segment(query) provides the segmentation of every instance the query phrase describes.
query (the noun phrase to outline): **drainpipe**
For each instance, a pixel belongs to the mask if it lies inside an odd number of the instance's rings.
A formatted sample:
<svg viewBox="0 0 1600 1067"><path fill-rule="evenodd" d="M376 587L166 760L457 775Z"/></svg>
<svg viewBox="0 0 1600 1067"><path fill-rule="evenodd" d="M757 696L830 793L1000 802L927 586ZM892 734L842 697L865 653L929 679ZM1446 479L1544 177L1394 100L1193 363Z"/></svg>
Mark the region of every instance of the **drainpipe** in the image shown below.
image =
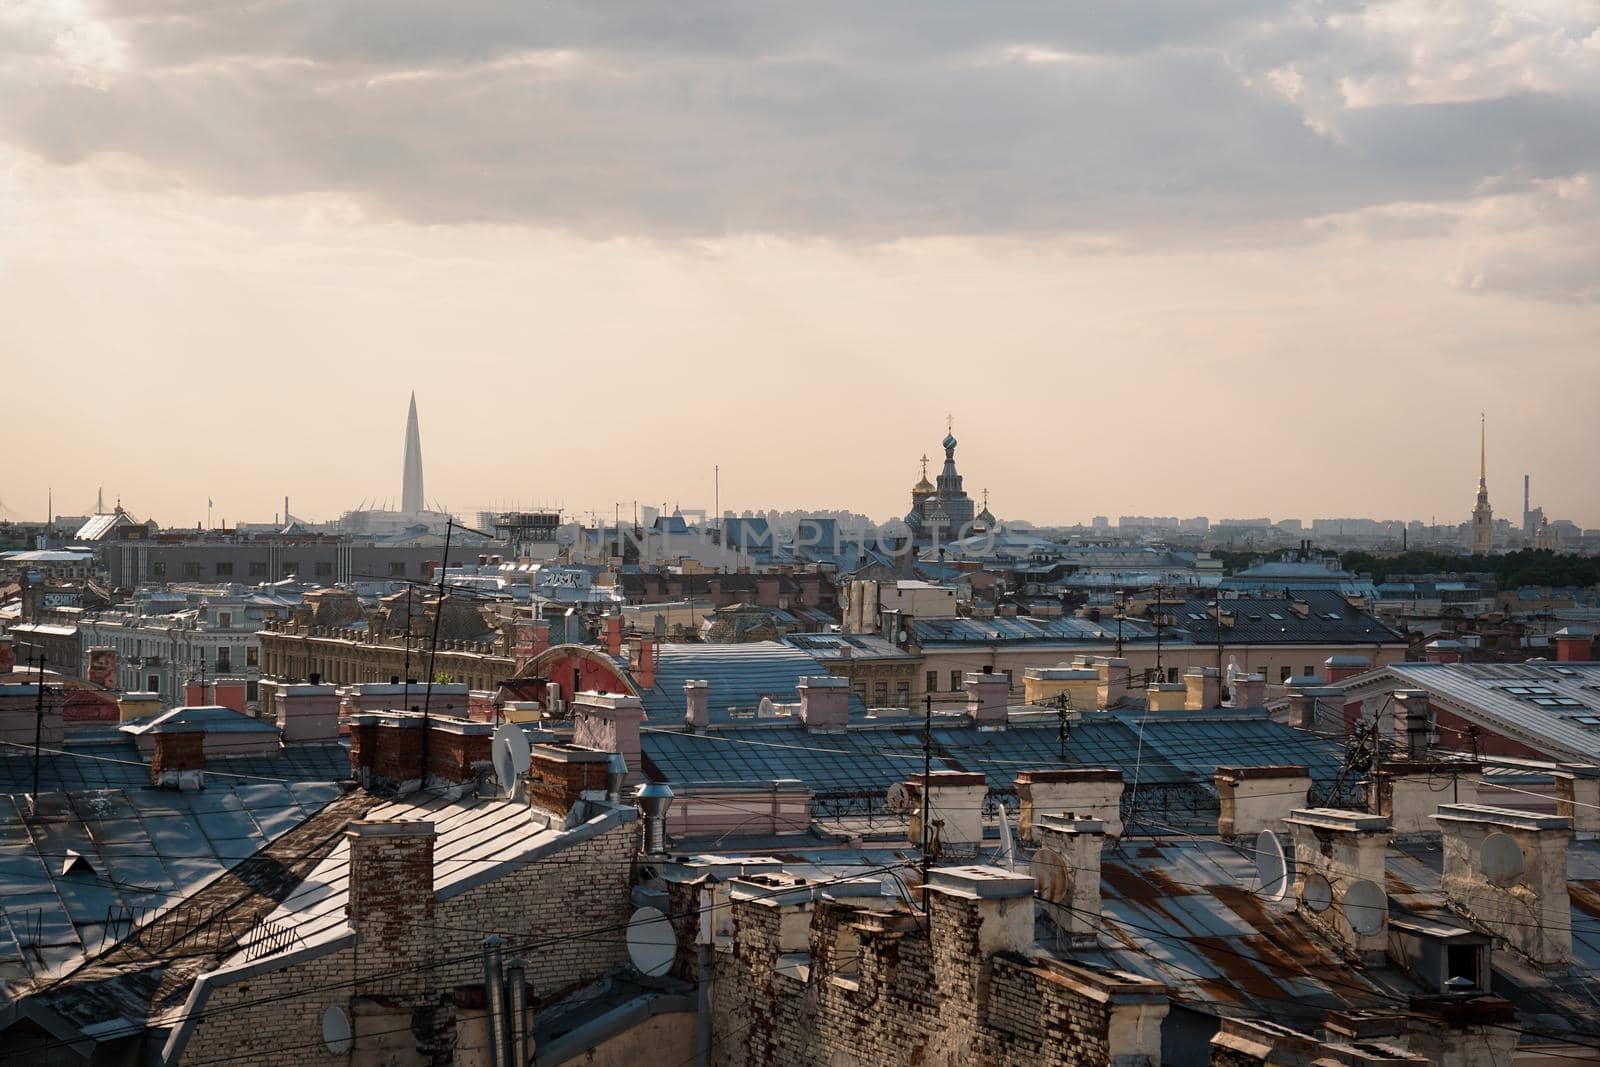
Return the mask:
<svg viewBox="0 0 1600 1067"><path fill-rule="evenodd" d="M491 1067L508 1067L506 1060L505 1020L506 1010L501 965L501 954L504 940L497 935L489 935L483 939L483 962L487 1012L489 1060Z"/></svg>
<svg viewBox="0 0 1600 1067"><path fill-rule="evenodd" d="M530 1059L528 1045L527 1002L525 962L519 958L511 960L507 966L509 990L509 1017L507 1021L511 1046L510 1067L527 1067Z"/></svg>

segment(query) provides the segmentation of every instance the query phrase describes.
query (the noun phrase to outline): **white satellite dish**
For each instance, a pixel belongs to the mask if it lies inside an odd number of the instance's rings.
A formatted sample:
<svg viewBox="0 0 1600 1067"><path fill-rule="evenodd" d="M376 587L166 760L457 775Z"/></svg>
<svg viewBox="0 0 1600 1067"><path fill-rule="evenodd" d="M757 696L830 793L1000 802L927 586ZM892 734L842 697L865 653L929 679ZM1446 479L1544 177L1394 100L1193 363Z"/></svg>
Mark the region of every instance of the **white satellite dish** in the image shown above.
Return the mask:
<svg viewBox="0 0 1600 1067"><path fill-rule="evenodd" d="M1509 887L1521 877L1525 869L1525 859L1520 847L1513 838L1501 831L1487 835L1480 847L1480 863L1488 882L1499 887Z"/></svg>
<svg viewBox="0 0 1600 1067"><path fill-rule="evenodd" d="M763 718L768 718L774 716L774 706L770 696L763 696L760 701L758 707L758 717Z"/></svg>
<svg viewBox="0 0 1600 1067"><path fill-rule="evenodd" d="M1046 845L1035 852L1032 863L1036 892L1041 899L1051 904L1070 905L1074 872L1065 855L1053 846Z"/></svg>
<svg viewBox="0 0 1600 1067"><path fill-rule="evenodd" d="M523 731L513 723L504 723L495 730L492 745L492 758L497 778L501 786L508 794L515 790L519 777L528 771L531 765L530 745Z"/></svg>
<svg viewBox="0 0 1600 1067"><path fill-rule="evenodd" d="M675 957L677 948L675 933L666 915L657 908L646 906L635 910L627 926L626 941L631 961L638 971L648 976L658 977L667 974Z"/></svg>
<svg viewBox="0 0 1600 1067"><path fill-rule="evenodd" d="M1346 922L1357 934L1366 935L1377 934L1383 927L1387 912L1387 900L1383 889L1371 880L1362 880L1354 883L1345 891L1342 906Z"/></svg>
<svg viewBox="0 0 1600 1067"><path fill-rule="evenodd" d="M893 814L904 814L909 810L911 801L910 792L905 783L901 782L894 782L888 788L886 795L886 809Z"/></svg>
<svg viewBox="0 0 1600 1067"><path fill-rule="evenodd" d="M1332 892L1328 881L1320 874L1313 873L1306 876L1301 895L1302 901L1309 910L1319 913L1326 910L1332 904Z"/></svg>
<svg viewBox="0 0 1600 1067"><path fill-rule="evenodd" d="M321 1018L323 1040L328 1051L336 1055L344 1055L350 1051L353 1041L353 1033L350 1018L342 1006L331 1004L325 1008Z"/></svg>
<svg viewBox="0 0 1600 1067"><path fill-rule="evenodd" d="M1257 835L1255 848L1258 876L1257 894L1267 900L1274 902L1283 900L1287 891L1287 867L1285 854L1276 834L1270 830L1263 830Z"/></svg>

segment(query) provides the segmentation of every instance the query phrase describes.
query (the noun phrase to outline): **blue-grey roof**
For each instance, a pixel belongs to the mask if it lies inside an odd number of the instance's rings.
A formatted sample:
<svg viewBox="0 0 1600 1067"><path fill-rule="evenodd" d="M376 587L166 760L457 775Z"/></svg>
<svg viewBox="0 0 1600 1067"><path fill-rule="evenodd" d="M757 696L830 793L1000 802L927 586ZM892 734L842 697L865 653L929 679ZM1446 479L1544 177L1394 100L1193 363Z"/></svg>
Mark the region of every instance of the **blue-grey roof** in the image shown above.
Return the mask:
<svg viewBox="0 0 1600 1067"><path fill-rule="evenodd" d="M147 770L138 786L70 792L41 792L33 809L23 795L0 796L0 980L11 982L58 972L100 947L108 916L136 921L150 910L173 903L342 795L342 788L330 782L277 783L215 778L204 791L181 793L149 789ZM5 758L0 764L30 764L28 759Z"/></svg>
<svg viewBox="0 0 1600 1067"><path fill-rule="evenodd" d="M1050 619L1011 617L984 618L914 619L911 624L912 637L919 646L1008 643L1054 644L1071 642L1102 644L1117 640L1117 627L1114 619L1098 622L1074 616ZM1121 631L1124 641L1154 640L1155 631L1150 624L1133 620L1124 620ZM1165 637L1171 643L1181 643L1182 636L1169 628Z"/></svg>
<svg viewBox="0 0 1600 1067"><path fill-rule="evenodd" d="M39 789L46 792L149 787L151 771L130 736L114 734L91 739L69 738L63 745L46 747L41 753L39 763ZM286 745L270 755L208 757L207 768L213 779L232 781L236 775L242 780L259 779L296 783L344 781L350 778L348 748L338 743ZM33 766L32 751L25 747L0 747L0 794L23 794L31 791Z"/></svg>
<svg viewBox="0 0 1600 1067"><path fill-rule="evenodd" d="M692 734L669 728L646 728L641 737L647 771L675 786L763 785L779 779L799 779L818 794L882 796L890 784L922 771L921 729L875 729L833 733L813 733L799 725L752 725ZM932 762L934 770L958 769L936 756Z"/></svg>
<svg viewBox="0 0 1600 1067"><path fill-rule="evenodd" d="M819 660L805 652L778 641L733 644L659 644L659 657L652 687L640 693L648 718L658 725L676 725L682 722L686 707L683 685L686 681L700 679L710 682L709 704L712 722L731 722L741 715L754 713L764 696L779 704L798 702L798 680L805 676L823 676L829 673ZM864 716L867 710L853 693L849 699L852 716Z"/></svg>
<svg viewBox="0 0 1600 1067"><path fill-rule="evenodd" d="M124 732L135 735L149 733L153 728L177 724L202 726L207 733L277 733L277 727L270 723L231 708L219 706L180 706L147 718L131 721L119 727Z"/></svg>
<svg viewBox="0 0 1600 1067"><path fill-rule="evenodd" d="M1242 644L1404 644L1405 638L1369 613L1353 607L1337 592L1306 590L1295 595L1308 609L1302 618L1287 597L1248 597L1222 599L1223 610L1232 614L1232 625L1223 629L1222 642ZM1217 626L1210 598L1193 598L1176 607L1178 624L1196 644L1211 644L1217 640Z"/></svg>

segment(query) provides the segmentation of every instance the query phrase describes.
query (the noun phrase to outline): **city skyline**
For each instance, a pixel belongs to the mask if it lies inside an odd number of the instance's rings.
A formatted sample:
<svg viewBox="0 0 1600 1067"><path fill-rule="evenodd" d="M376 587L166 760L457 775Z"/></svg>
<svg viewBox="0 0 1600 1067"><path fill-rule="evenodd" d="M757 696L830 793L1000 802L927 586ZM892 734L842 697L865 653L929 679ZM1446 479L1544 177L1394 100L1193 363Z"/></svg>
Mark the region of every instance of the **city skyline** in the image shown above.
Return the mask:
<svg viewBox="0 0 1600 1067"><path fill-rule="evenodd" d="M9 5L0 17L0 167L0 362L59 401L14 406L13 439L45 443L0 491L8 515L43 515L47 489L86 503L100 484L164 523L219 517L269 518L286 492L309 514L332 516L369 498L396 498L393 413L413 387L423 396L433 496L449 506L524 495L583 511L642 496L709 504L717 465L727 507L841 507L892 516L954 410L971 488L989 488L994 512L1048 524L1122 513L1468 516L1474 499L1470 456L1478 411L1491 412L1489 490L1505 515L1527 472L1546 511L1600 527L1600 489L1583 459L1599 453L1600 147L1571 133L1596 124L1595 17L1576 5L1451 7L1451 18L1421 17L1413 0L1392 0L1314 18L1285 3L1148 16L1112 8L1059 19L1010 8L929 16L891 7L866 20L824 5L799 22L775 12L475 8L449 18L351 7L190 10L180 17L83 5Z"/></svg>

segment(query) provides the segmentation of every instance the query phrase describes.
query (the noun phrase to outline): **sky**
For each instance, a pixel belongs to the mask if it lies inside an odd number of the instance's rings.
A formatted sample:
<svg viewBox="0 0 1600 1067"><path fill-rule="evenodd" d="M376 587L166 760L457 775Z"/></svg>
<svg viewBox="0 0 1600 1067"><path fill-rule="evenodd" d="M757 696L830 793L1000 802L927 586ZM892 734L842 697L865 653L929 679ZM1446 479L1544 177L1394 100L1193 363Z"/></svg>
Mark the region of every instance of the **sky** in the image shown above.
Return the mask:
<svg viewBox="0 0 1600 1067"><path fill-rule="evenodd" d="M142 518L184 524L267 520L283 507L313 520L400 495L405 404L417 392L429 498L455 511L515 502L609 516L621 501L711 509L717 468L723 508L836 508L894 517L953 416L967 488L1001 516L1064 524L1104 514L1467 519L1476 486L1479 413L1489 422L1489 489L1499 515L1519 519L1522 474L1549 515L1600 525L1600 0L1220 0L844 4L271 0L11 0L0 5L0 363L10 400L0 519L91 511L98 487Z"/></svg>

